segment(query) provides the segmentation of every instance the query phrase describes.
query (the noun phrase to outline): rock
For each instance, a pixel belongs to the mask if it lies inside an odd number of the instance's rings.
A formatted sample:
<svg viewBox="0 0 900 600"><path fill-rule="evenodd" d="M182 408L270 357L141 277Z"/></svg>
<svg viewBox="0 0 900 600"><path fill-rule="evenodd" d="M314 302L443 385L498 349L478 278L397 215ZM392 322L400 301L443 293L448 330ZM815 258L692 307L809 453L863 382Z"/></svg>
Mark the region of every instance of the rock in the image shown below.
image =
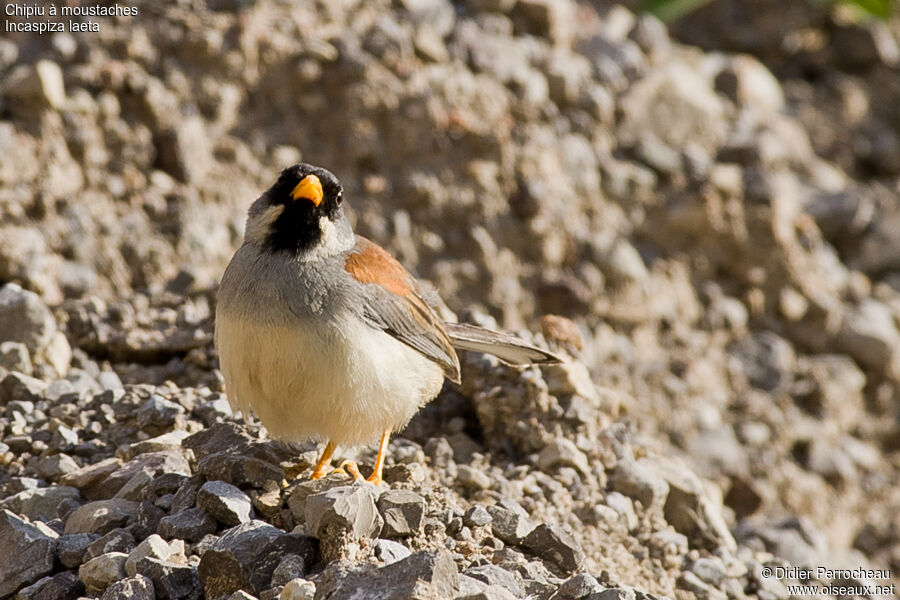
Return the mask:
<svg viewBox="0 0 900 600"><path fill-rule="evenodd" d="M377 539L375 546L375 556L381 560L386 564L390 564L398 561L411 555L411 551L404 545L394 541L383 539Z"/></svg>
<svg viewBox="0 0 900 600"><path fill-rule="evenodd" d="M840 329L835 338L836 347L851 356L861 364L872 369L881 370L893 377L900 377L900 336L890 309L885 304L867 297L856 306L849 307L846 311Z"/></svg>
<svg viewBox="0 0 900 600"><path fill-rule="evenodd" d="M515 600L516 596L512 594L506 589L500 586L494 585L486 586L471 594L462 594L457 596L455 600Z"/></svg>
<svg viewBox="0 0 900 600"><path fill-rule="evenodd" d="M576 21L576 4L568 0L519 0L516 4L514 10L522 15L535 29L537 34L548 37L554 45L564 46L570 44L574 36L574 25Z"/></svg>
<svg viewBox="0 0 900 600"><path fill-rule="evenodd" d="M750 107L758 111L774 113L781 110L784 105L784 97L780 84L773 74L761 63L754 57L747 55L740 55L729 58L725 66L715 79L715 88L741 107Z"/></svg>
<svg viewBox="0 0 900 600"><path fill-rule="evenodd" d="M450 554L445 551L420 551L406 558L380 568L374 571L326 572L320 579L317 585L316 597L321 600L337 600L341 598L362 597L374 590L378 590L377 595L372 597L381 600L403 600L413 598L454 598L459 587L459 579L456 566Z"/></svg>
<svg viewBox="0 0 900 600"><path fill-rule="evenodd" d="M32 585L21 589L16 596L16 600L76 600L84 596L85 590L84 585L73 572L65 571L50 577L45 577Z"/></svg>
<svg viewBox="0 0 900 600"><path fill-rule="evenodd" d="M581 573L570 578L560 586L555 597L577 600L588 597L593 598L593 595L602 593L605 589L599 583L595 577L586 573Z"/></svg>
<svg viewBox="0 0 900 600"><path fill-rule="evenodd" d="M5 341L0 344L0 368L4 368L8 371L16 371L29 376L32 372L32 363L28 349L24 343L13 341Z"/></svg>
<svg viewBox="0 0 900 600"><path fill-rule="evenodd" d="M463 487L478 490L486 490L491 488L491 479L483 472L468 465L458 465L456 482Z"/></svg>
<svg viewBox="0 0 900 600"><path fill-rule="evenodd" d="M168 400L155 394L149 397L145 402L138 410L136 415L138 425L141 429L158 434L163 432L174 426L179 418L184 414L184 407L174 402Z"/></svg>
<svg viewBox="0 0 900 600"><path fill-rule="evenodd" d="M61 535L58 539L57 555L62 565L68 569L73 569L81 565L89 545L100 537L94 533L79 533L75 534L67 534Z"/></svg>
<svg viewBox="0 0 900 600"><path fill-rule="evenodd" d="M384 526L381 532L382 536L388 538L400 538L414 535L421 530L426 503L424 498L413 492L406 490L389 490L380 495L377 502L377 507L384 521Z"/></svg>
<svg viewBox="0 0 900 600"><path fill-rule="evenodd" d="M122 499L111 499L89 502L76 509L66 520L65 533L68 534L89 532L103 535L113 529L126 526L137 517L139 505L135 502Z"/></svg>
<svg viewBox="0 0 900 600"><path fill-rule="evenodd" d="M268 481L281 482L284 477L284 472L280 467L262 460L245 456L236 456L223 453L213 453L200 460L197 466L198 472L210 480L221 480L239 486L247 485L260 488Z"/></svg>
<svg viewBox="0 0 900 600"><path fill-rule="evenodd" d="M308 531L317 537L321 537L326 534L326 530L345 531L354 539L377 536L384 522L376 507L375 496L372 486L366 485L352 485L332 488L324 492L312 495L306 499L305 516Z"/></svg>
<svg viewBox="0 0 900 600"><path fill-rule="evenodd" d="M576 540L558 526L541 523L522 541L522 545L538 557L551 563L564 572L571 572L577 570L583 563L585 559L584 553Z"/></svg>
<svg viewBox="0 0 900 600"><path fill-rule="evenodd" d="M42 393L48 385L42 381L20 373L13 372L6 375L0 382L0 405L5 405L10 402L19 401L34 402L40 399Z"/></svg>
<svg viewBox="0 0 900 600"><path fill-rule="evenodd" d="M317 545L315 540L307 536L286 533L261 521L253 520L228 530L205 551L199 566L199 575L208 598L216 598L240 589L246 589L258 594L268 588L273 572L285 554L296 554L302 557L306 564L315 564Z"/></svg>
<svg viewBox="0 0 900 600"><path fill-rule="evenodd" d="M77 489L67 486L59 485L50 487L27 489L19 492L8 497L0 502L0 507L24 516L33 521L37 520L48 521L59 516L57 510L64 501L69 500L77 503L80 499L80 495Z"/></svg>
<svg viewBox="0 0 900 600"><path fill-rule="evenodd" d="M466 569L463 574L491 586L492 585L502 587L511 593L514 597L519 598L526 595L516 575L499 566L491 564L485 564Z"/></svg>
<svg viewBox="0 0 900 600"><path fill-rule="evenodd" d="M669 491L669 486L663 478L657 475L655 471L642 461L625 460L618 463L610 478L609 483L614 490L639 501L647 508L663 506Z"/></svg>
<svg viewBox="0 0 900 600"><path fill-rule="evenodd" d="M583 475L589 475L591 471L586 455L576 447L572 441L565 438L559 437L550 442L538 455L538 465L541 470L548 472L559 466L568 466L576 468Z"/></svg>
<svg viewBox="0 0 900 600"><path fill-rule="evenodd" d="M36 470L39 476L48 480L55 481L66 475L73 473L79 470L79 465L73 458L62 453L47 456L39 460L36 466Z"/></svg>
<svg viewBox="0 0 900 600"><path fill-rule="evenodd" d="M488 524L493 520L490 514L482 505L475 505L466 511L463 518L465 524L470 527L483 526Z"/></svg>
<svg viewBox="0 0 900 600"><path fill-rule="evenodd" d="M159 523L158 532L164 539L184 539L191 542L198 542L206 535L215 533L217 528L215 519L203 510L199 508L188 508L175 514L163 517Z"/></svg>
<svg viewBox="0 0 900 600"><path fill-rule="evenodd" d="M159 154L158 159L163 170L182 182L199 184L212 164L211 144L203 120L197 117L188 117L176 126L159 134L156 141Z"/></svg>
<svg viewBox="0 0 900 600"><path fill-rule="evenodd" d="M66 102L66 95L62 70L58 64L52 61L44 59L38 61L32 65L28 64L20 65L9 74L3 83L3 93L10 100L14 100L9 106L16 106L21 116L32 116L38 109L51 108L57 110L62 109Z"/></svg>
<svg viewBox="0 0 900 600"><path fill-rule="evenodd" d="M281 559L272 574L272 578L271 585L274 587L286 585L290 581L303 576L307 570L305 561L301 556L294 554L288 554Z"/></svg>
<svg viewBox="0 0 900 600"><path fill-rule="evenodd" d="M517 545L531 532L534 526L529 520L528 513L516 502L504 499L486 509L492 519L491 525L493 534L506 543L512 545Z"/></svg>
<svg viewBox="0 0 900 600"><path fill-rule="evenodd" d="M137 564L142 558L149 557L158 559L164 561L169 559L172 553L170 546L163 538L156 534L152 534L135 547L129 554L125 564L126 573L130 576L137 575Z"/></svg>
<svg viewBox="0 0 900 600"><path fill-rule="evenodd" d="M89 491L111 474L118 470L122 464L121 460L117 458L109 458L90 465L86 465L74 472L64 475L60 480L60 484L74 487L80 490L89 499L97 499L96 497L87 495Z"/></svg>
<svg viewBox="0 0 900 600"><path fill-rule="evenodd" d="M19 588L32 583L52 572L57 548L58 536L52 535L46 530L29 523L7 510L3 510L0 514L0 540L4 540L0 547L0 598L5 598L16 592Z"/></svg>
<svg viewBox="0 0 900 600"><path fill-rule="evenodd" d="M238 488L228 483L221 481L208 481L200 489L197 496L197 506L222 523L231 526L246 522L251 519L252 507L250 498Z"/></svg>
<svg viewBox="0 0 900 600"><path fill-rule="evenodd" d="M132 575L113 583L107 587L100 600L155 600L156 596L153 582L148 578L142 575Z"/></svg>
<svg viewBox="0 0 900 600"><path fill-rule="evenodd" d="M185 476L191 475L190 465L182 453L178 451L161 451L140 454L107 475L98 482L83 489L84 495L89 498L110 498L118 494L138 473L144 473L152 478L167 473L173 473Z"/></svg>
<svg viewBox="0 0 900 600"><path fill-rule="evenodd" d="M89 593L99 594L103 592L109 585L126 577L124 565L128 555L120 552L110 552L96 557L81 565L78 571L79 578L85 585Z"/></svg>
<svg viewBox="0 0 900 600"><path fill-rule="evenodd" d="M316 591L316 587L313 582L300 578L294 578L283 586L279 600L314 600Z"/></svg>
<svg viewBox="0 0 900 600"><path fill-rule="evenodd" d="M83 560L87 561L106 553L117 552L129 553L135 548L135 539L126 529L114 529L101 537L91 542L84 555Z"/></svg>
<svg viewBox="0 0 900 600"><path fill-rule="evenodd" d="M57 329L55 319L50 311L37 294L23 289L18 285L11 282L0 288L0 340L5 341L19 342L25 345L29 352L34 355L41 351L50 341Z"/></svg>
<svg viewBox="0 0 900 600"><path fill-rule="evenodd" d="M170 562L150 557L144 557L137 562L136 569L138 574L143 575L152 581L157 598L164 600L199 600L202 595L202 590L198 576L197 568L189 565Z"/></svg>
<svg viewBox="0 0 900 600"><path fill-rule="evenodd" d="M717 557L701 557L693 561L689 568L699 579L713 587L719 587L727 575L727 571L725 565L721 559Z"/></svg>

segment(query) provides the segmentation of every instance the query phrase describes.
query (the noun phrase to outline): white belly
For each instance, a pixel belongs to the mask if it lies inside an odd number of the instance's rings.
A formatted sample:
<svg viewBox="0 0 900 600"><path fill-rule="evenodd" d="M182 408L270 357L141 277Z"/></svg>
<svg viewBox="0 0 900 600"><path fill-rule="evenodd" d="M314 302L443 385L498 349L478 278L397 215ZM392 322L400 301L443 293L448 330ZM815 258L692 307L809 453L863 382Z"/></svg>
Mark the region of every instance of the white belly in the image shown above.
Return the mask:
<svg viewBox="0 0 900 600"><path fill-rule="evenodd" d="M385 430L395 430L404 426L420 407L436 396L443 384L443 373L438 365L389 335L352 318L339 327L304 327L303 331L292 326L251 323L237 319L220 305L216 317L216 342L229 401L234 409L254 412L274 437L295 440L313 438L348 445L371 443Z"/></svg>

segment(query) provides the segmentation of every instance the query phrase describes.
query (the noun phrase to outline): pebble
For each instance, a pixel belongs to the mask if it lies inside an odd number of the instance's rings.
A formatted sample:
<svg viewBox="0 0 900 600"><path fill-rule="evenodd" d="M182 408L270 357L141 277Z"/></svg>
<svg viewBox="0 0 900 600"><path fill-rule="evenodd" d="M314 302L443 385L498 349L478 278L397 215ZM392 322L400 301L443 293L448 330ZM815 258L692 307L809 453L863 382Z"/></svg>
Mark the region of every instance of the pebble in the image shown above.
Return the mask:
<svg viewBox="0 0 900 600"><path fill-rule="evenodd" d="M135 547L135 538L125 529L118 528L110 531L99 538L93 541L87 546L83 561L87 561L106 553L117 552L130 553Z"/></svg>
<svg viewBox="0 0 900 600"><path fill-rule="evenodd" d="M421 531L426 504L425 499L421 496L411 491L398 489L386 491L379 496L377 502L377 508L383 519L384 523L381 535L386 538L399 538L411 536Z"/></svg>
<svg viewBox="0 0 900 600"><path fill-rule="evenodd" d="M146 557L159 559L164 561L170 558L172 553L170 545L158 534L152 534L137 545L129 554L124 567L128 576L133 576L137 574L137 563L142 559Z"/></svg>
<svg viewBox="0 0 900 600"><path fill-rule="evenodd" d="M486 564L469 568L463 571L463 574L491 586L498 586L503 588L510 592L514 597L523 597L525 594L520 582L520 577L513 573L493 564Z"/></svg>
<svg viewBox="0 0 900 600"><path fill-rule="evenodd" d="M100 537L94 533L77 533L75 534L62 534L58 539L57 555L62 565L68 569L73 569L82 564L89 545Z"/></svg>
<svg viewBox="0 0 900 600"><path fill-rule="evenodd" d="M390 590L389 598L454 598L459 587L459 578L455 562L449 552L422 550L403 559L369 572L325 572L317 584L317 597L326 598L365 598L373 590Z"/></svg>
<svg viewBox="0 0 900 600"><path fill-rule="evenodd" d="M252 504L250 498L236 486L222 481L207 481L199 490L197 496L197 506L223 524L232 526L249 521L252 517Z"/></svg>
<svg viewBox="0 0 900 600"><path fill-rule="evenodd" d="M255 458L244 456L239 456L223 453L214 453L202 458L197 465L197 471L208 479L213 480L221 480L239 486L249 486L261 488L269 481L281 482L284 478L284 471L276 465Z"/></svg>
<svg viewBox="0 0 900 600"><path fill-rule="evenodd" d="M609 483L614 490L641 502L645 508L660 507L665 503L669 490L667 482L649 467L639 461L626 460L618 463L616 467L610 476Z"/></svg>
<svg viewBox="0 0 900 600"><path fill-rule="evenodd" d="M412 553L405 545L391 540L383 539L377 539L375 546L375 556L381 560L386 564L391 564L408 556Z"/></svg>
<svg viewBox="0 0 900 600"><path fill-rule="evenodd" d="M195 600L199 598L201 593L201 587L196 567L189 565L171 562L149 557L145 557L137 561L135 568L138 574L143 575L152 581L157 596L163 600Z"/></svg>
<svg viewBox="0 0 900 600"><path fill-rule="evenodd" d="M467 510L463 517L463 520L466 525L470 527L483 526L491 523L492 519L491 515L483 505L475 505Z"/></svg>
<svg viewBox="0 0 900 600"><path fill-rule="evenodd" d="M38 295L14 283L8 283L0 289L0 340L23 343L31 355L33 355L44 349L57 329L55 319L50 311Z"/></svg>

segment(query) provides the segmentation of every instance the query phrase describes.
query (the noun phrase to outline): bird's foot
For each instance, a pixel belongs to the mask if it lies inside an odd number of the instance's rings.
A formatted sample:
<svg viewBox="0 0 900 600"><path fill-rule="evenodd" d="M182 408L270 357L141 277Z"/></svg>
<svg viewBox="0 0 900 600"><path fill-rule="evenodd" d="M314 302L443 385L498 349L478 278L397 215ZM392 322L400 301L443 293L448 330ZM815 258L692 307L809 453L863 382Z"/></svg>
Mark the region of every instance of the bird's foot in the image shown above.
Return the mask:
<svg viewBox="0 0 900 600"><path fill-rule="evenodd" d="M361 473L357 464L357 463L351 460L344 460L336 470L347 474L352 477L356 481L362 481L365 479Z"/></svg>

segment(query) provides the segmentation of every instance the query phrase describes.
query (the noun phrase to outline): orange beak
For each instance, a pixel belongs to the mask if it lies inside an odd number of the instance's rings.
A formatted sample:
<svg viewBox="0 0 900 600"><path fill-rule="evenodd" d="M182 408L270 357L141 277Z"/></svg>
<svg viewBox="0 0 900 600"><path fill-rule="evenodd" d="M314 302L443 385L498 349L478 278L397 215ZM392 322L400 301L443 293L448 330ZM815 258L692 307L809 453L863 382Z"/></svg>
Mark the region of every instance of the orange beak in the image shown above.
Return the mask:
<svg viewBox="0 0 900 600"><path fill-rule="evenodd" d="M303 199L310 200L316 207L322 202L324 195L321 183L317 176L310 174L303 178L292 190L291 195L294 200Z"/></svg>

